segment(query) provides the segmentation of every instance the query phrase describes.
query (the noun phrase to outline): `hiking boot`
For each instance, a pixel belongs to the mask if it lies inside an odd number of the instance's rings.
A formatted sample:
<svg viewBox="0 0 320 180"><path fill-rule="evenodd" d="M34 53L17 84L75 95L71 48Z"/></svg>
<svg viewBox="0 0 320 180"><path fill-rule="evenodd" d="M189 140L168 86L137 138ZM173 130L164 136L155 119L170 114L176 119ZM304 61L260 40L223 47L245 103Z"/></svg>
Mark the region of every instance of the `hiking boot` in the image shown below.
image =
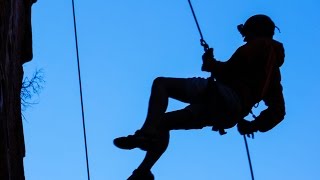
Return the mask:
<svg viewBox="0 0 320 180"><path fill-rule="evenodd" d="M130 136L116 138L113 142L115 146L121 149L130 150L135 148L139 148L142 150L146 151L152 148L152 144L156 142L156 138L153 137L142 132L143 131L137 130L134 135L128 135Z"/></svg>
<svg viewBox="0 0 320 180"><path fill-rule="evenodd" d="M154 180L154 176L150 170L141 170L138 169L134 170L132 174L127 180Z"/></svg>

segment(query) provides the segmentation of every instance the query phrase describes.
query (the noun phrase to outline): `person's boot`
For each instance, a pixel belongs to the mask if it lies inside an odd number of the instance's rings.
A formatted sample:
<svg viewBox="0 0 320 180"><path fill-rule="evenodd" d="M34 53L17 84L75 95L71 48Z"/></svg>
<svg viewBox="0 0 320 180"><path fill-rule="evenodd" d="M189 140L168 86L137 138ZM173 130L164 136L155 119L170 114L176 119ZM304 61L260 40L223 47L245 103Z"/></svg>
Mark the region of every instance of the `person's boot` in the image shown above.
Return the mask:
<svg viewBox="0 0 320 180"><path fill-rule="evenodd" d="M134 170L132 174L127 180L153 180L155 179L154 176L150 170L143 170L137 169L135 170Z"/></svg>
<svg viewBox="0 0 320 180"><path fill-rule="evenodd" d="M157 140L154 136L148 135L139 130L137 131L136 131L134 135L128 135L130 136L116 138L113 142L115 146L121 149L130 150L135 148L139 148L142 150L146 151L152 148L152 146Z"/></svg>

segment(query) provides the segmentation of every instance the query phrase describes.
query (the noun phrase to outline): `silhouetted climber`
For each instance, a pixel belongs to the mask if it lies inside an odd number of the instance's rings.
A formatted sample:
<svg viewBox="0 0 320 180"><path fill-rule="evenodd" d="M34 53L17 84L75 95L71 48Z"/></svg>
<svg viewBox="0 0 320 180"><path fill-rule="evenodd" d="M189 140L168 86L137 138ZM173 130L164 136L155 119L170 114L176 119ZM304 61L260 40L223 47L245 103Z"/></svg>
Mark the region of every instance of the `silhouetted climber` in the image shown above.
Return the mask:
<svg viewBox="0 0 320 180"><path fill-rule="evenodd" d="M152 87L147 116L143 126L132 135L125 137L115 138L114 143L118 148L130 150L130 149L137 148L147 151L145 158L139 166L127 180L153 180L154 177L150 170L160 157L165 151L169 142L169 130L194 129L200 129L204 127L211 126L215 129L224 129L234 127L238 122L238 129L241 135L250 134L258 131L265 132L273 128L284 118L285 112L284 97L283 99L280 71L280 67L284 61L284 50L283 46L280 42L273 40L274 31L276 27L273 21L267 15L254 15L247 20L244 25L239 25L238 30L244 38L245 44L237 49L228 61L224 62L217 61L213 56L213 49L211 48L204 53L202 57L203 62L201 71L212 72L211 78L177 78L159 77L154 80ZM264 101L267 107L255 120L251 121L244 120L244 117L250 113L253 106L262 100ZM190 104L183 109L171 112L166 112L169 97Z"/></svg>

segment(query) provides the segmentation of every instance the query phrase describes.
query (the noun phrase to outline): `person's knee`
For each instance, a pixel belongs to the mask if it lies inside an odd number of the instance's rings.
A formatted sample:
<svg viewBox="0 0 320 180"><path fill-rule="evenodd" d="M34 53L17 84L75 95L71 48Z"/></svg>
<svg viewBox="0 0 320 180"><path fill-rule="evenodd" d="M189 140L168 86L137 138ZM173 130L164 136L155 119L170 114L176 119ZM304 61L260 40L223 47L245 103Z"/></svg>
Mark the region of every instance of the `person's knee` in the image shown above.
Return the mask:
<svg viewBox="0 0 320 180"><path fill-rule="evenodd" d="M159 76L161 77L156 77L153 82L153 84L159 85L157 84L163 84L163 82L164 82L166 78L164 77Z"/></svg>
<svg viewBox="0 0 320 180"><path fill-rule="evenodd" d="M159 88L163 87L165 83L165 79L167 78L164 77L158 77L154 79L152 86L152 88Z"/></svg>

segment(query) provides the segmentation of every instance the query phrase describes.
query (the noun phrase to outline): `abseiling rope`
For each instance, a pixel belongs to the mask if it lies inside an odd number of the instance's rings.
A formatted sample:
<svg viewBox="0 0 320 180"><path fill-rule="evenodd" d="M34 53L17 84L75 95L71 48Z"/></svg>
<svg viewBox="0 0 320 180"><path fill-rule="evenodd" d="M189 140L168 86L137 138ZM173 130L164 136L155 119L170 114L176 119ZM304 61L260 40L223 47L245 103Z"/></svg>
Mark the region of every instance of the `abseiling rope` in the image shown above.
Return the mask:
<svg viewBox="0 0 320 180"><path fill-rule="evenodd" d="M198 29L200 36L201 39L200 40L202 46L204 47L204 51L207 51L209 48L208 44L205 41L202 34L199 23L198 23L195 12L194 11L191 1L192 0L188 0L189 5L192 12L192 14L193 16ZM243 135L246 149L248 160L249 163L251 176L252 180L254 180L254 177L252 165L250 156L249 149L246 137L247 136Z"/></svg>
<svg viewBox="0 0 320 180"><path fill-rule="evenodd" d="M250 156L249 149L246 137L247 136L243 135L246 148L247 155L250 168L251 176L252 180L254 180L254 177L252 165Z"/></svg>
<svg viewBox="0 0 320 180"><path fill-rule="evenodd" d="M84 108L83 97L82 90L81 75L80 66L80 62L78 46L78 42L77 29L76 22L75 5L74 0L72 0L73 17L74 25L74 31L76 47L77 62L78 72L79 85L80 93L81 110L82 114L82 122L83 126L84 140L85 148L86 162L87 176L88 180L90 180L90 176L89 161L87 144L86 129L85 123Z"/></svg>
<svg viewBox="0 0 320 180"><path fill-rule="evenodd" d="M192 12L192 14L194 18L196 25L200 35L200 42L201 46L205 47L204 48L204 51L207 51L209 48L208 44L206 42L203 37L202 30L201 32L200 26L199 24L195 13L191 2L192 1L188 0L189 5Z"/></svg>

